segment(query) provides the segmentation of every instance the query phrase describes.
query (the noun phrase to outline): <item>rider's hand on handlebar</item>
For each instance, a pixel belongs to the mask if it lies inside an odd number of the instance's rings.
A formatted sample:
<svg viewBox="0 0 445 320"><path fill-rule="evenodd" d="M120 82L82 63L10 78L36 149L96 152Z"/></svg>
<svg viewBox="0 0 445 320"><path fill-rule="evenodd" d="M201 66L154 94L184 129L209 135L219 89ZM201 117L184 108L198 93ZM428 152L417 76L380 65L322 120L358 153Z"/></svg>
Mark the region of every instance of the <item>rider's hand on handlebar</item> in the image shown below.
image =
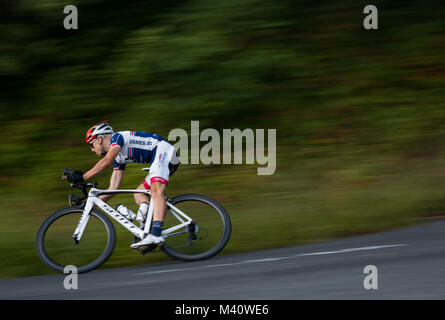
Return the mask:
<svg viewBox="0 0 445 320"><path fill-rule="evenodd" d="M64 169L63 176L62 174L62 179L66 179L70 182L76 184L84 184L85 182L85 180L83 178L83 174L81 171L77 170L72 170Z"/></svg>

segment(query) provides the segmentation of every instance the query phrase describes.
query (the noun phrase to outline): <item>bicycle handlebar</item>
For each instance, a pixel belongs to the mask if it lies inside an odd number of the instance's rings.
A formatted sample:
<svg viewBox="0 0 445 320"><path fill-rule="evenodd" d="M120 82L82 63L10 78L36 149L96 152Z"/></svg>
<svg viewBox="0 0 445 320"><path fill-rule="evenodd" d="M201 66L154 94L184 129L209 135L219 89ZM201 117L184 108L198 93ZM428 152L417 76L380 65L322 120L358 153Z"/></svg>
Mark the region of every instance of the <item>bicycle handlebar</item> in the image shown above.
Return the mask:
<svg viewBox="0 0 445 320"><path fill-rule="evenodd" d="M98 185L97 182L92 182L92 183L84 181L75 181L77 180L75 176L80 174L81 176L81 172L77 170L69 170L65 168L62 175L62 180L67 180L70 182L70 186L74 188L80 189L85 197L88 195L87 188L97 188Z"/></svg>

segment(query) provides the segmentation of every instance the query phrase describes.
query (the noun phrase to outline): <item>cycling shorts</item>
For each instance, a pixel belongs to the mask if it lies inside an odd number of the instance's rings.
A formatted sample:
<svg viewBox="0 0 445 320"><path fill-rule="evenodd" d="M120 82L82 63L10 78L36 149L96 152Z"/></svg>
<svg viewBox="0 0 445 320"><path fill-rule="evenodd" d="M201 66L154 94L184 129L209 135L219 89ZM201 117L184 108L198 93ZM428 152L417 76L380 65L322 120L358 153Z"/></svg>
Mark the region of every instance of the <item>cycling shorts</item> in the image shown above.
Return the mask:
<svg viewBox="0 0 445 320"><path fill-rule="evenodd" d="M142 183L146 189L150 189L150 185L155 182L159 182L163 184L168 185L169 178L177 169L179 165L179 158L174 147L166 141L162 141L157 145L157 149L152 164L151 164L149 173L146 177Z"/></svg>

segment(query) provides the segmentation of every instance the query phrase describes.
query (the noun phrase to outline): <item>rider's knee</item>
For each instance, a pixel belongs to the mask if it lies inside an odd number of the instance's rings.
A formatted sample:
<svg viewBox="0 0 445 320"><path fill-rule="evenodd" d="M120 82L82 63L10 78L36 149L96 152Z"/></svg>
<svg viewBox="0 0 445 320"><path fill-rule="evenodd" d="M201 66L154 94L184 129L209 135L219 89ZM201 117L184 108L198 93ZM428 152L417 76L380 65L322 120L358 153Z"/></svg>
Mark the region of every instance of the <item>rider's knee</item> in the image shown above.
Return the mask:
<svg viewBox="0 0 445 320"><path fill-rule="evenodd" d="M139 205L143 202L148 202L149 200L148 196L145 194L138 193L134 193L134 198L137 205ZM137 187L137 190L145 190L145 188L141 183L141 185Z"/></svg>
<svg viewBox="0 0 445 320"><path fill-rule="evenodd" d="M164 196L164 193L166 186L158 182L154 183L152 183L150 191L152 197L155 198L160 198Z"/></svg>

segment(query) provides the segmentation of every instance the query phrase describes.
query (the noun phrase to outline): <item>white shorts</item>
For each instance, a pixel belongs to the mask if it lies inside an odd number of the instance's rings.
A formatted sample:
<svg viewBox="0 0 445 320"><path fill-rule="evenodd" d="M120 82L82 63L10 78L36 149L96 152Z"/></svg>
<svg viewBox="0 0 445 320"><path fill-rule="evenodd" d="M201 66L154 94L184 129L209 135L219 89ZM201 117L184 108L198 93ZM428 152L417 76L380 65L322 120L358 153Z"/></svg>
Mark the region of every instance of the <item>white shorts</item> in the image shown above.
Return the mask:
<svg viewBox="0 0 445 320"><path fill-rule="evenodd" d="M156 147L156 152L153 157L154 158L150 167L149 175L144 179L143 184L146 189L150 189L150 185L155 182L159 182L163 184L168 185L169 178L176 170L179 165L179 159L175 149L172 145L165 141L160 141Z"/></svg>

